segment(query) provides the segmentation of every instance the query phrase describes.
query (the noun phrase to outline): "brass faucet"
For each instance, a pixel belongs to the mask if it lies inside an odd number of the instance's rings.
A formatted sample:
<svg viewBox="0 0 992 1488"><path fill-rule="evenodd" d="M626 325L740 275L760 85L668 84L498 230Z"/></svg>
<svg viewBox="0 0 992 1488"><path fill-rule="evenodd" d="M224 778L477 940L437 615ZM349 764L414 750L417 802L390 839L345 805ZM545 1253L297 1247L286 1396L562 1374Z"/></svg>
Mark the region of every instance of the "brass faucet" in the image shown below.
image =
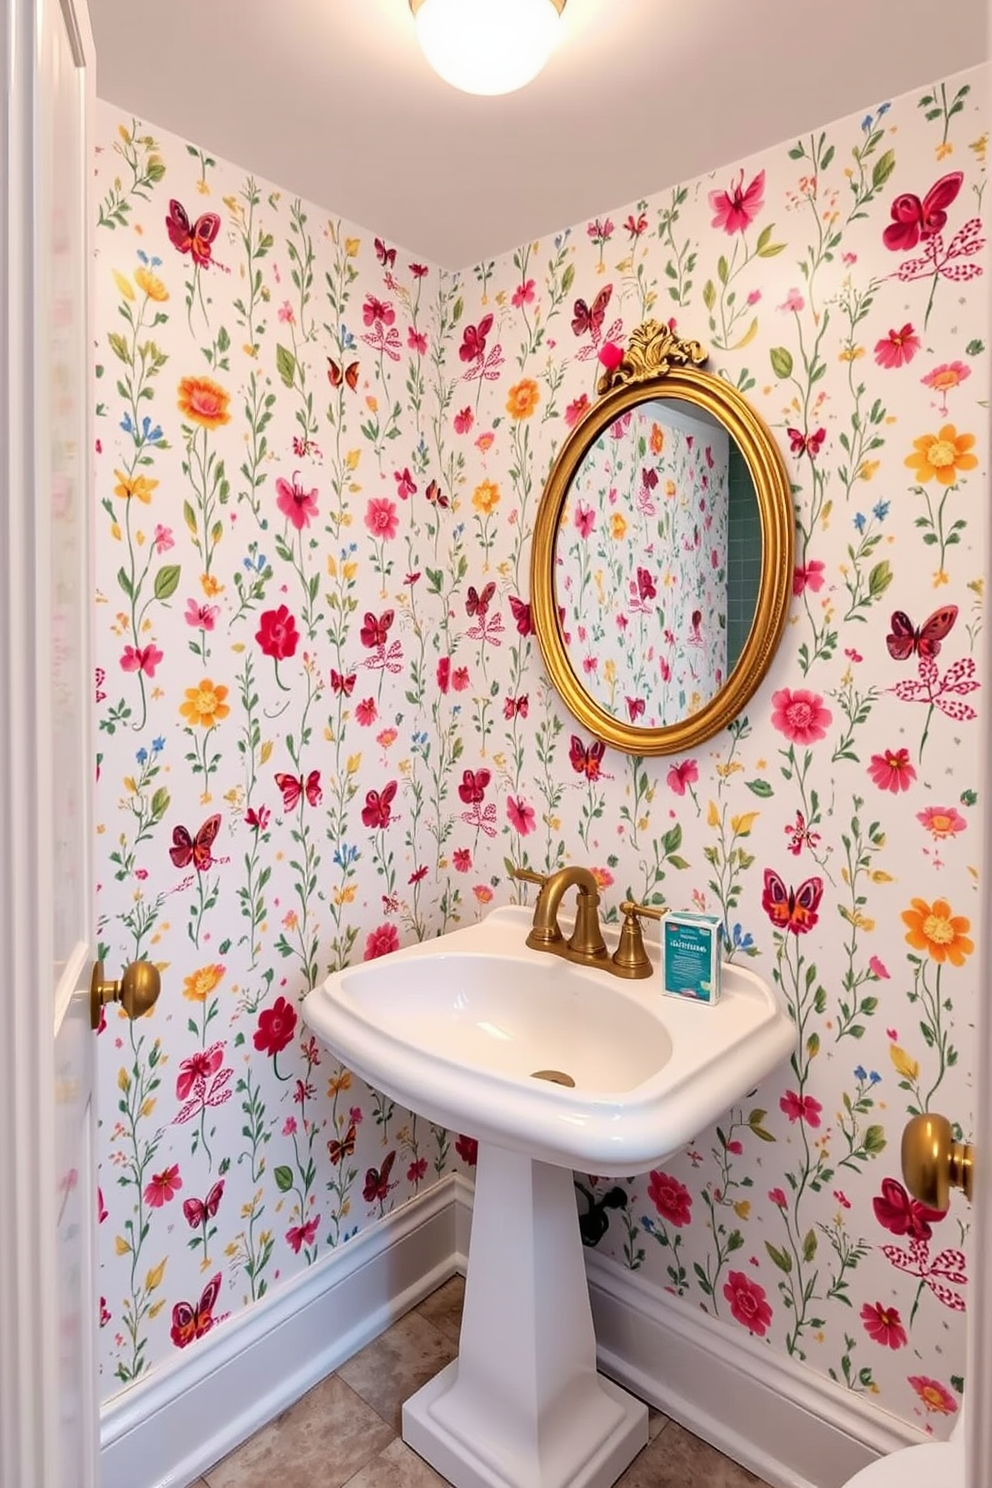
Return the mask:
<svg viewBox="0 0 992 1488"><path fill-rule="evenodd" d="M546 877L518 867L511 869L515 878L540 885L540 891L534 910L533 925L525 943L531 948L552 953L578 964L596 966L626 979L643 978L652 975L653 967L644 947L639 914L661 919L666 910L625 901L620 905L625 917L617 951L610 957L603 939L599 921L599 886L590 869L574 865L563 867ZM572 886L578 888L575 926L567 943L558 925L558 913L564 893Z"/></svg>

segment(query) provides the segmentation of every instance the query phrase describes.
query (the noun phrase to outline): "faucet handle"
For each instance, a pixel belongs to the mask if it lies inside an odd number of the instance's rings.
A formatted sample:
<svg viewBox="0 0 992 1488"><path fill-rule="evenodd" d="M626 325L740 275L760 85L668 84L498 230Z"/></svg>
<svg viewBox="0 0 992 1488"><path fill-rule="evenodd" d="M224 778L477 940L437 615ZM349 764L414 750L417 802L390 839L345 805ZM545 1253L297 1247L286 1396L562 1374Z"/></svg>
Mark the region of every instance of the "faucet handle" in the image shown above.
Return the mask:
<svg viewBox="0 0 992 1488"><path fill-rule="evenodd" d="M617 949L611 959L619 975L633 979L640 979L652 975L653 967L644 946L640 916L661 920L668 911L668 906L656 907L636 903L630 900L624 900L619 907L625 916Z"/></svg>
<svg viewBox="0 0 992 1488"><path fill-rule="evenodd" d="M515 865L511 865L510 870L512 877L515 879L535 884L543 887L547 880L547 875L542 875Z"/></svg>

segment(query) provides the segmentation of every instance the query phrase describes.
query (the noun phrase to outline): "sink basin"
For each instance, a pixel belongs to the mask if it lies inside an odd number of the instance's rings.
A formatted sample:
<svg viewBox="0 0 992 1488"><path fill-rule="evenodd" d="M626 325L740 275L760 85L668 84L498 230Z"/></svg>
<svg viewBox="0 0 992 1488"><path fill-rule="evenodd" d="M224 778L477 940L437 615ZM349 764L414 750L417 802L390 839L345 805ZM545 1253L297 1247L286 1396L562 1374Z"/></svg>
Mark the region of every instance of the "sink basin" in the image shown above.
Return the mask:
<svg viewBox="0 0 992 1488"><path fill-rule="evenodd" d="M401 1104L447 1127L540 1160L612 1177L644 1171L693 1138L789 1055L795 1029L769 988L748 969L724 966L722 997L711 1007L662 995L659 974L642 981L623 981L600 969L581 967L525 945L532 912L514 905L497 909L475 925L335 974L306 998L303 1017L350 1068ZM648 944L648 953L657 964L659 947Z"/></svg>
<svg viewBox="0 0 992 1488"><path fill-rule="evenodd" d="M470 1249L458 1358L403 1404L403 1439L456 1488L609 1488L648 1441L647 1406L596 1372L596 1350L571 1169L622 1177L643 1171L690 1140L763 1078L794 1046L794 1027L769 988L748 970L725 966L721 1000L713 1007L665 996L660 990L659 947L648 946L656 975L630 982L526 947L531 911L504 906L473 926L336 973L304 999L303 1015L318 1036L359 1076L409 1109L479 1140Z"/></svg>

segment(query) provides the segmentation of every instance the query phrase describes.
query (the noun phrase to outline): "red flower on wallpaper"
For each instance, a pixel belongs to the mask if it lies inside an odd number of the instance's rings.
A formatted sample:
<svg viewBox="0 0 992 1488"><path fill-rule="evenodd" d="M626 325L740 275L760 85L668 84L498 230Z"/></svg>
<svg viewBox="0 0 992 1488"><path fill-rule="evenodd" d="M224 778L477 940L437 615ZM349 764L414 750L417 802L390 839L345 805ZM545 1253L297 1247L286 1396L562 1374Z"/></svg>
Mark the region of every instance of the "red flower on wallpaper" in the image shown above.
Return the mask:
<svg viewBox="0 0 992 1488"><path fill-rule="evenodd" d="M882 1182L880 1194L873 1199L873 1208L877 1221L891 1233L917 1240L929 1240L933 1232L931 1226L945 1217L945 1212L932 1209L911 1197L901 1183L888 1177Z"/></svg>
<svg viewBox="0 0 992 1488"><path fill-rule="evenodd" d="M295 472L291 483L280 477L276 478L277 507L297 531L309 526L311 519L318 515L317 498L317 488L306 491L300 483L298 473Z"/></svg>
<svg viewBox="0 0 992 1488"><path fill-rule="evenodd" d="M478 1143L477 1139L464 1135L459 1135L455 1143L455 1150L465 1163L470 1166L476 1166L478 1157Z"/></svg>
<svg viewBox="0 0 992 1488"><path fill-rule="evenodd" d="M185 1102L174 1119L174 1124L183 1124L197 1115L202 1115L206 1108L226 1103L234 1093L229 1087L234 1071L232 1067L223 1067L224 1041L217 1041L208 1049L182 1061L176 1085L177 1098Z"/></svg>
<svg viewBox="0 0 992 1488"><path fill-rule="evenodd" d="M906 1379L929 1412L946 1415L954 1414L959 1409L956 1400L947 1388L931 1378L923 1376L911 1376Z"/></svg>
<svg viewBox="0 0 992 1488"><path fill-rule="evenodd" d="M775 692L772 696L773 710L771 720L772 726L785 735L790 741L804 745L823 739L832 718L831 711L824 706L822 697L805 689L792 690L787 688Z"/></svg>
<svg viewBox="0 0 992 1488"><path fill-rule="evenodd" d="M295 1007L280 995L271 1008L265 1009L259 1013L258 1026L253 1036L254 1047L260 1052L272 1056L278 1055L291 1043L296 1029L298 1019Z"/></svg>
<svg viewBox="0 0 992 1488"><path fill-rule="evenodd" d="M315 1216L303 1226L291 1226L285 1233L286 1240L297 1255L304 1246L313 1244L319 1224L319 1216Z"/></svg>
<svg viewBox="0 0 992 1488"><path fill-rule="evenodd" d="M295 619L284 603L276 609L264 612L260 615L259 626L255 638L264 654L276 661L286 660L295 654L300 638Z"/></svg>
<svg viewBox="0 0 992 1488"><path fill-rule="evenodd" d="M763 1337L772 1320L772 1310L767 1301L764 1288L739 1271L730 1271L722 1293L729 1303L733 1317L751 1332L759 1337Z"/></svg>
<svg viewBox="0 0 992 1488"><path fill-rule="evenodd" d="M673 766L667 773L666 782L670 790L680 796L684 796L690 786L698 781L698 767L695 759L687 759Z"/></svg>
<svg viewBox="0 0 992 1488"><path fill-rule="evenodd" d="M389 954L399 948L399 936L395 925L387 922L371 930L367 938L363 955L363 961L370 961Z"/></svg>
<svg viewBox="0 0 992 1488"><path fill-rule="evenodd" d="M650 1174L648 1196L662 1219L677 1227L681 1227L691 1222L692 1197L688 1189L674 1177L664 1172L653 1170Z"/></svg>
<svg viewBox="0 0 992 1488"><path fill-rule="evenodd" d="M711 225L724 230L729 235L744 231L754 220L764 205L765 172L760 171L745 189L743 185L744 173L743 168L727 191L714 191L709 193L709 204L714 214Z"/></svg>
<svg viewBox="0 0 992 1488"><path fill-rule="evenodd" d="M170 1201L183 1186L178 1164L173 1164L159 1173L152 1176L144 1189L144 1199L151 1207L160 1208Z"/></svg>
<svg viewBox="0 0 992 1488"><path fill-rule="evenodd" d="M889 791L895 794L908 790L911 784L916 778L917 772L910 760L908 748L902 748L894 750L888 750L883 754L875 754L871 756L867 772L872 780L880 789Z"/></svg>
<svg viewBox="0 0 992 1488"><path fill-rule="evenodd" d="M869 1337L874 1341L895 1350L906 1345L908 1340L898 1310L894 1308L887 1308L880 1302L873 1304L865 1303L860 1312L860 1316Z"/></svg>
<svg viewBox="0 0 992 1488"><path fill-rule="evenodd" d="M801 1097L797 1092L789 1091L780 1098L779 1107L792 1123L798 1120L802 1121L811 1128L818 1128L820 1124L820 1118L822 1110L822 1104L811 1096Z"/></svg>
<svg viewBox="0 0 992 1488"><path fill-rule="evenodd" d="M890 329L887 336L877 342L874 349L875 359L878 365L887 369L899 368L909 363L921 347L921 342L911 323L905 323L900 330Z"/></svg>
<svg viewBox="0 0 992 1488"><path fill-rule="evenodd" d="M198 1084L207 1081L221 1067L223 1060L223 1043L217 1042L208 1049L198 1052L181 1062L176 1084L176 1095L179 1100L186 1100Z"/></svg>

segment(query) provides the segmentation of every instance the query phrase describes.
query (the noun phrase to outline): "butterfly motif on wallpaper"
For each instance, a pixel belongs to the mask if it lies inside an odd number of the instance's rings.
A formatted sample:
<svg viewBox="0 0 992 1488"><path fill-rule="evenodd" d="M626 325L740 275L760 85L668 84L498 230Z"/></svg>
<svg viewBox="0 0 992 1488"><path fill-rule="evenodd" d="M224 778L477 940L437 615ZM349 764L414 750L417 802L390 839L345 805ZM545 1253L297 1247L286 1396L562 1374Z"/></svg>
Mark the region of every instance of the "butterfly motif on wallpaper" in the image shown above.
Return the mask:
<svg viewBox="0 0 992 1488"><path fill-rule="evenodd" d="M903 610L892 613L890 633L886 636L886 644L890 655L897 660L906 660L915 654L925 658L934 657L940 652L941 644L952 628L958 615L958 606L948 605L933 612L918 629L914 627L908 615Z"/></svg>
<svg viewBox="0 0 992 1488"><path fill-rule="evenodd" d="M217 835L222 819L220 814L215 814L207 818L194 837L185 826L180 825L174 828L172 836L173 845L169 850L169 855L175 867L182 869L188 867L191 863L197 872L203 872L210 868L217 860L212 856L212 847Z"/></svg>
<svg viewBox="0 0 992 1488"><path fill-rule="evenodd" d="M356 1123L351 1122L343 1138L329 1140L327 1144L330 1160L334 1166L340 1165L344 1158L354 1155L357 1135Z"/></svg>
<svg viewBox="0 0 992 1488"><path fill-rule="evenodd" d="M374 246L377 258L381 266L387 269L391 269L395 266L396 258L396 247L387 247L381 238L375 236L374 241Z"/></svg>
<svg viewBox="0 0 992 1488"><path fill-rule="evenodd" d="M780 876L771 869L765 869L764 874L764 891L761 903L778 929L799 934L806 933L816 925L823 891L823 880L819 877L810 877L800 884L798 888L787 888Z"/></svg>
<svg viewBox="0 0 992 1488"><path fill-rule="evenodd" d="M432 479L425 490L425 497L428 503L441 509L447 509L450 505L448 496L444 494L438 482Z"/></svg>
<svg viewBox="0 0 992 1488"><path fill-rule="evenodd" d="M592 782L601 778L601 766L605 751L605 743L601 741L593 741L588 745L584 745L580 737L573 734L570 739L569 758L573 770L585 776L588 781Z"/></svg>
<svg viewBox="0 0 992 1488"><path fill-rule="evenodd" d="M382 1162L381 1169L371 1167L366 1171L363 1196L367 1203L384 1202L394 1184L389 1181L396 1155L395 1150L388 1153Z"/></svg>
<svg viewBox="0 0 992 1488"><path fill-rule="evenodd" d="M221 217L213 212L204 213L192 225L186 211L178 200L170 199L168 213L165 222L171 243L183 254L189 253L198 266L208 266L212 260L212 246L221 228Z"/></svg>
<svg viewBox="0 0 992 1488"><path fill-rule="evenodd" d="M892 251L906 251L933 237L943 229L947 220L946 208L952 204L959 194L964 178L963 173L959 171L949 173L937 180L922 199L913 193L903 193L896 197L890 207L891 222L883 231L883 241Z"/></svg>
<svg viewBox="0 0 992 1488"><path fill-rule="evenodd" d="M309 806L316 806L322 801L322 789L320 783L320 770L314 769L305 777L277 771L274 777L276 784L282 794L284 811L294 810L304 796Z"/></svg>
<svg viewBox="0 0 992 1488"><path fill-rule="evenodd" d="M805 433L792 427L787 427L787 433L790 443L790 450L792 454L797 455L807 454L811 460L816 458L824 441L826 432L825 428L821 427L810 433Z"/></svg>
<svg viewBox="0 0 992 1488"><path fill-rule="evenodd" d="M490 604L496 592L496 584L491 581L485 585L480 594L472 584L468 587L465 607L467 615L471 617L477 616L481 619L485 618Z"/></svg>
<svg viewBox="0 0 992 1488"><path fill-rule="evenodd" d="M356 681L357 673L351 673L345 676L332 667L330 674L331 688L334 693L348 697L352 695Z"/></svg>
<svg viewBox="0 0 992 1488"><path fill-rule="evenodd" d="M337 363L333 358L327 355L327 376L332 387L338 389L344 384L353 392L357 390L360 371L360 363L356 360L346 365Z"/></svg>
<svg viewBox="0 0 992 1488"><path fill-rule="evenodd" d="M193 1304L182 1300L173 1306L170 1336L175 1347L182 1348L204 1335L228 1314L215 1318L212 1313L220 1292L222 1278L221 1273L216 1273L204 1288L198 1303Z"/></svg>
<svg viewBox="0 0 992 1488"><path fill-rule="evenodd" d="M199 1228L205 1225L208 1219L216 1217L224 1190L224 1179L216 1181L204 1200L192 1197L184 1201L182 1208L184 1216L191 1228Z"/></svg>
<svg viewBox="0 0 992 1488"><path fill-rule="evenodd" d="M360 639L363 645L375 653L364 660L364 666L370 669L384 669L396 674L401 670L402 646L398 638L388 643L388 636L395 619L395 612L391 609L387 609L378 617L372 612L366 611L359 633Z"/></svg>
<svg viewBox="0 0 992 1488"><path fill-rule="evenodd" d="M627 696L626 703L629 719L633 723L640 717L644 717L646 706L646 702L644 698L634 698Z"/></svg>
<svg viewBox="0 0 992 1488"><path fill-rule="evenodd" d="M368 828L381 830L386 828L392 820L392 803L397 793L397 781L387 782L381 792L372 788L366 793L365 804L361 812L362 823Z"/></svg>
<svg viewBox="0 0 992 1488"><path fill-rule="evenodd" d="M612 296L612 284L606 284L596 297L590 307L582 297L575 299L571 323L573 332L578 338L590 334L597 345L601 337L606 312Z"/></svg>
<svg viewBox="0 0 992 1488"><path fill-rule="evenodd" d="M509 602L517 633L524 637L533 634L532 614L530 604L516 596L510 595Z"/></svg>

